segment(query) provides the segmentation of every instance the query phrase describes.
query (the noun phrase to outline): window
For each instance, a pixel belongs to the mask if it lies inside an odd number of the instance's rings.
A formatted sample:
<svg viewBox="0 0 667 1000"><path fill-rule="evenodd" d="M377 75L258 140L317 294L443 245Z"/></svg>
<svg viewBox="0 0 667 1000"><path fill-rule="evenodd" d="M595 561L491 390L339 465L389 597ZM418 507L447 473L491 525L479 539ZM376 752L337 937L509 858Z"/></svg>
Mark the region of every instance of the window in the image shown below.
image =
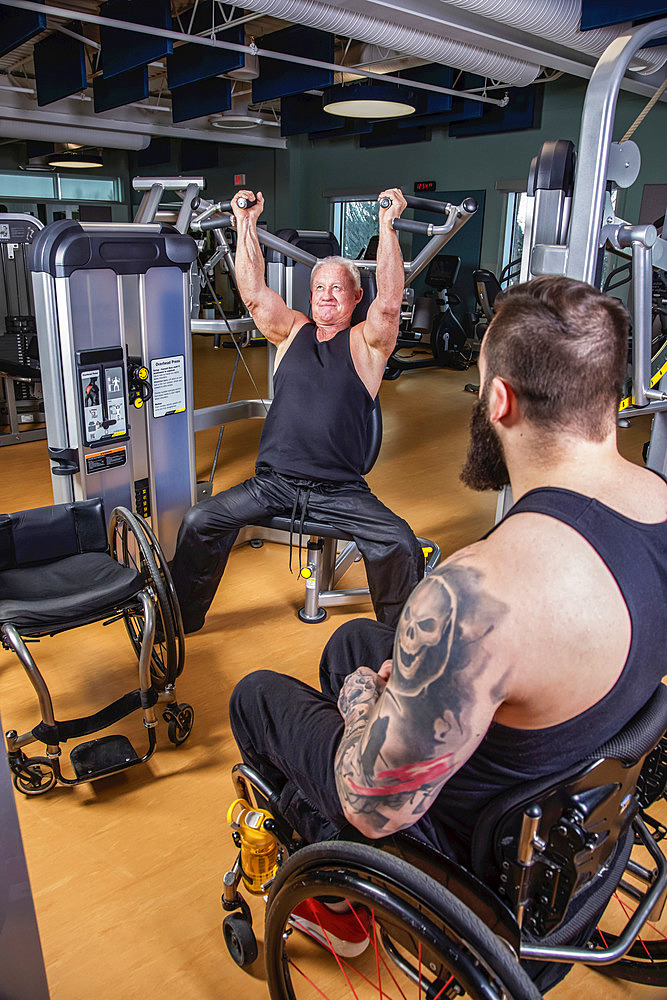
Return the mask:
<svg viewBox="0 0 667 1000"><path fill-rule="evenodd" d="M521 260L525 232L526 212L528 197L525 191L509 191L507 195L507 205L501 267L501 272L512 262ZM519 280L519 264L511 269L511 284Z"/></svg>
<svg viewBox="0 0 667 1000"><path fill-rule="evenodd" d="M53 199L58 197L56 187L56 174L50 174L27 173L0 173L0 197L25 199L30 198Z"/></svg>
<svg viewBox="0 0 667 1000"><path fill-rule="evenodd" d="M61 200L120 201L120 184L118 178L106 178L83 176L58 175L60 195Z"/></svg>
<svg viewBox="0 0 667 1000"><path fill-rule="evenodd" d="M55 173L26 172L0 172L0 198L52 200L121 202L122 198L120 178L110 178L83 176Z"/></svg>
<svg viewBox="0 0 667 1000"><path fill-rule="evenodd" d="M376 196L372 198L344 199L332 199L332 229L339 242L342 256L352 259L358 259L369 244L371 237L378 233L378 220L379 204Z"/></svg>

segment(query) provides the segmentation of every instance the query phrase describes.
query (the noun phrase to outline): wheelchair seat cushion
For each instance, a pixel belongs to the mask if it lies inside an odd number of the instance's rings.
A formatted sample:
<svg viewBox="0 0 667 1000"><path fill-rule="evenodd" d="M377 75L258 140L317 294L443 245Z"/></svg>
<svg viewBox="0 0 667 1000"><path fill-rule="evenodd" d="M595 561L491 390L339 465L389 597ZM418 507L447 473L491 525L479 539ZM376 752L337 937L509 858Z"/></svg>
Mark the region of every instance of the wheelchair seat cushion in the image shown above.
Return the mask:
<svg viewBox="0 0 667 1000"><path fill-rule="evenodd" d="M13 623L19 630L45 633L67 627L72 624L94 621L112 612L115 608L132 599L144 586L143 576L134 569L125 567L104 552L84 552L47 564L9 569L0 572L0 623Z"/></svg>

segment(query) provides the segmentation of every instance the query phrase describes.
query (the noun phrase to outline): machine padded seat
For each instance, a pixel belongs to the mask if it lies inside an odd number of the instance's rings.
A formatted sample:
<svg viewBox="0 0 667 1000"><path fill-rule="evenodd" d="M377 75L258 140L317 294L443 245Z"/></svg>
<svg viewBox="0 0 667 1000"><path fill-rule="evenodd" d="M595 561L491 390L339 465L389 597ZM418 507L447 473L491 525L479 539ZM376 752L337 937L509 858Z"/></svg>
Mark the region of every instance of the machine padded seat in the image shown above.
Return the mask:
<svg viewBox="0 0 667 1000"><path fill-rule="evenodd" d="M350 541L354 537L339 528L334 528L328 524L307 519L303 524L303 535L332 538ZM252 522L257 526L288 532L301 529L301 522L299 518L294 523L288 515L277 515Z"/></svg>
<svg viewBox="0 0 667 1000"><path fill-rule="evenodd" d="M22 631L57 631L74 623L97 620L111 612L115 607L128 602L145 585L142 576L136 570L122 566L105 552L86 552L62 558L50 563L6 569L0 573L0 621L13 624Z"/></svg>

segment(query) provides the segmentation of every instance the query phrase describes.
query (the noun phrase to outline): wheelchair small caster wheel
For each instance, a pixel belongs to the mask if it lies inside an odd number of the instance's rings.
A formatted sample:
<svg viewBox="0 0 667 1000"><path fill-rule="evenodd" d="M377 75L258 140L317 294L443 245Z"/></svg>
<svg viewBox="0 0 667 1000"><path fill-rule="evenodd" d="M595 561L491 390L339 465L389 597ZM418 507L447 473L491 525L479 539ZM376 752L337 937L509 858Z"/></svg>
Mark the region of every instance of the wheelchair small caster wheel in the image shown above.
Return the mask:
<svg viewBox="0 0 667 1000"><path fill-rule="evenodd" d="M257 942L249 920L241 913L233 913L224 918L222 926L225 943L230 955L236 964L243 968L250 965L257 959L258 953Z"/></svg>
<svg viewBox="0 0 667 1000"><path fill-rule="evenodd" d="M184 743L188 738L192 730L194 722L194 710L188 703L182 703L175 706L176 711L168 709L163 713L163 718L168 724L168 737L171 743L178 746Z"/></svg>
<svg viewBox="0 0 667 1000"><path fill-rule="evenodd" d="M36 796L44 794L56 785L56 775L52 767L43 763L30 763L29 758L22 764L18 765L13 775L13 781L17 790L26 795Z"/></svg>
<svg viewBox="0 0 667 1000"><path fill-rule="evenodd" d="M327 613L324 608L320 608L315 616L307 616L305 612L305 608L301 608L297 613L299 620L305 623L310 624L320 623L326 619Z"/></svg>

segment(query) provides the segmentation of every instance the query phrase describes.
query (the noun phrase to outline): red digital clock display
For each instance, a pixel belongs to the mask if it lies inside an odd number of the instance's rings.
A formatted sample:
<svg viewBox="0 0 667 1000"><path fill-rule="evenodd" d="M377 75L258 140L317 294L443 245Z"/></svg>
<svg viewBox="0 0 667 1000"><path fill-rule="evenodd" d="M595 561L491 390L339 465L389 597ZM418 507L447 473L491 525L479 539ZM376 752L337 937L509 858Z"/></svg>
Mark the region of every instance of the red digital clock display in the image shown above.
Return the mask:
<svg viewBox="0 0 667 1000"><path fill-rule="evenodd" d="M414 184L414 193L419 193L432 192L436 190L436 181L416 181Z"/></svg>

